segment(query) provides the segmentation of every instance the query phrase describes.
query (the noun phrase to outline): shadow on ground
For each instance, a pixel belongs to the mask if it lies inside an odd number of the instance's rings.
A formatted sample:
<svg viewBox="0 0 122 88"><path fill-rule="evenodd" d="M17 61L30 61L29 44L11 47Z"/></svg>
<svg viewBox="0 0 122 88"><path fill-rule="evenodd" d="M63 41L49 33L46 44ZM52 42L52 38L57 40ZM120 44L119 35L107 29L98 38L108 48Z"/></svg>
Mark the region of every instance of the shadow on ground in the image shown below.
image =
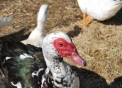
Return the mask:
<svg viewBox="0 0 122 88"><path fill-rule="evenodd" d="M29 35L30 34L24 35L23 35L28 29L29 31L29 27L25 28L24 28L19 31L12 34L11 34L4 36L0 37L0 39L1 41L6 40L11 40L20 41L26 39Z"/></svg>
<svg viewBox="0 0 122 88"><path fill-rule="evenodd" d="M1 42L3 40L11 40L20 41L28 38L28 37L30 33L25 35L24 34L28 29L29 31L29 27L25 28L24 28L19 31L12 34L11 34L4 36L0 37ZM76 25L75 27L74 25L74 30L72 30L67 33L68 35L69 36L73 38L74 37L79 35L77 34L80 34L82 28L81 28Z"/></svg>
<svg viewBox="0 0 122 88"><path fill-rule="evenodd" d="M80 78L80 85L81 87L79 88L109 88L109 86L104 78L96 73L92 71L81 68L79 68L79 69L73 66L73 70L75 70L78 74Z"/></svg>
<svg viewBox="0 0 122 88"><path fill-rule="evenodd" d="M110 19L107 20L100 23L102 23L108 25L122 25L122 8L115 16Z"/></svg>
<svg viewBox="0 0 122 88"><path fill-rule="evenodd" d="M76 25L75 27L74 25L74 30L69 31L67 34L69 36L73 38L74 37L79 35L77 34L80 34L82 28L80 28L80 27Z"/></svg>

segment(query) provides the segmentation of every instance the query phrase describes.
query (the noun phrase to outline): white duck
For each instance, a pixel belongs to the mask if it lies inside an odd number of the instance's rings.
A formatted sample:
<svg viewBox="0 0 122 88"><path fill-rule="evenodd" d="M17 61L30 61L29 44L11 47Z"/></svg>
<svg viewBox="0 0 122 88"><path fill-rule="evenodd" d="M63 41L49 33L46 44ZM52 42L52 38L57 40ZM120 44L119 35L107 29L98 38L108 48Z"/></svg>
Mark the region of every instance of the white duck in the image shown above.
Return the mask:
<svg viewBox="0 0 122 88"><path fill-rule="evenodd" d="M0 27L8 25L12 20L14 18L12 16L8 17L0 18Z"/></svg>
<svg viewBox="0 0 122 88"><path fill-rule="evenodd" d="M20 41L25 44L29 44L33 45L37 47L41 47L43 38L46 36L46 31L45 33L44 26L46 21L49 13L48 9L48 5L44 4L40 7L40 9L38 13L37 21L37 25L35 29L34 29L26 40Z"/></svg>
<svg viewBox="0 0 122 88"><path fill-rule="evenodd" d="M3 42L1 50L1 54L0 65L3 72L4 74L7 71L8 74L6 74L13 86L15 86L18 88L80 88L80 83L78 74L74 71L70 65L64 62L62 57L67 57L67 59L70 59L80 66L84 66L85 65L85 61L80 57L75 46L72 42L71 40L65 33L61 32L57 32L47 35L44 39L42 45L42 51L41 48L38 48L31 45L25 45L19 42L12 42L14 41L8 42ZM42 53L43 51L43 55Z"/></svg>
<svg viewBox="0 0 122 88"><path fill-rule="evenodd" d="M108 19L114 16L122 7L122 0L77 0L80 8L82 10L83 16L83 22L79 21L78 24L81 25L86 26L93 20L91 19L95 19L99 21L103 21Z"/></svg>

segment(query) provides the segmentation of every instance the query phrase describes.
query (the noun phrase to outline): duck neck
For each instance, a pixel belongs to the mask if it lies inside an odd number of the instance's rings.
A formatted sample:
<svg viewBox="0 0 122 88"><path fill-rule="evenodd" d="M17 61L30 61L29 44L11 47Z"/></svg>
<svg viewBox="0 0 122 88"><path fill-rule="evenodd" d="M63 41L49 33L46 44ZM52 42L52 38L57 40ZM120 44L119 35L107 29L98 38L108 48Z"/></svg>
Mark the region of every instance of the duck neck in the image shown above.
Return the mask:
<svg viewBox="0 0 122 88"><path fill-rule="evenodd" d="M39 32L45 31L43 30L45 23L45 21L39 21L38 19L37 24L37 30L41 31Z"/></svg>
<svg viewBox="0 0 122 88"><path fill-rule="evenodd" d="M45 59L47 66L51 72L53 76L62 78L66 76L67 72L67 67L70 68L70 66L63 61L61 57L54 57L53 59L49 58L51 59Z"/></svg>
<svg viewBox="0 0 122 88"><path fill-rule="evenodd" d="M56 88L76 88L74 87L79 88L79 79L76 74L77 73L74 73L69 65L62 60L62 58L58 58L58 60L52 60L54 61L47 59L45 59L46 63L48 68L46 68L50 70L48 71L51 72L52 76L53 77L49 77L53 80L51 81L55 84L53 86ZM78 83L75 83L76 82Z"/></svg>

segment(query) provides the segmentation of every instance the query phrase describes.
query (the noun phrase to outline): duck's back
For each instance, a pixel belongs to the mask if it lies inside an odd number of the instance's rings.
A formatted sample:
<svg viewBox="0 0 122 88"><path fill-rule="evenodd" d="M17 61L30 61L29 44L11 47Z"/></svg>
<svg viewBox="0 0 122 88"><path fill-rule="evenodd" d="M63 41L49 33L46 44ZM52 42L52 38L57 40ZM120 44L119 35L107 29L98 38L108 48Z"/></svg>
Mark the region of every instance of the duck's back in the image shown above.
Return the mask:
<svg viewBox="0 0 122 88"><path fill-rule="evenodd" d="M19 42L13 42L15 41L9 42L11 41L7 41L2 43L1 54L0 65L1 63L1 68L4 74L9 81L10 82L15 86L17 86L17 88L39 88L40 84L39 81L41 80L41 76L38 75L44 74L44 73L46 66L43 56L41 48L37 48L31 45L25 45Z"/></svg>
<svg viewBox="0 0 122 88"><path fill-rule="evenodd" d="M122 0L78 0L78 2L79 6L83 13L86 13L93 18L99 20L99 21L103 21L108 19L114 16L122 7Z"/></svg>

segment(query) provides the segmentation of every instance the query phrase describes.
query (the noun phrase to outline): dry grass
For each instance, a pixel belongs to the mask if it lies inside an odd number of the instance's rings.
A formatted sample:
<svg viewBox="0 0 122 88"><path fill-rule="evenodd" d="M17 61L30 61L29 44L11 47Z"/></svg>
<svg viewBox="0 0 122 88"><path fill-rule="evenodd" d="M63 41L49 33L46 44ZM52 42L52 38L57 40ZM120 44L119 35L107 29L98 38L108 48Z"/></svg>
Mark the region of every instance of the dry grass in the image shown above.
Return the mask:
<svg viewBox="0 0 122 88"><path fill-rule="evenodd" d="M101 76L101 78L105 78L108 84L111 84L110 88L122 88L122 60L122 10L114 17L112 19L102 22L93 21L88 27L78 27L77 25L77 21L81 19L82 19L81 12L77 4L76 0L56 0L58 1L52 0L0 0L0 8L1 12L0 13L0 17L8 16L12 16L15 18L9 26L0 28L0 33L1 39L7 39L10 37L15 39L20 40L24 39L26 35L27 35L33 30L36 25L36 21L37 13L41 4L46 3L49 5L50 14L47 21L46 26L47 33L53 32L59 30L69 34L68 35L72 37L72 39L76 46L81 56L86 60L87 64L87 66L83 69L88 69L84 71L87 73L87 70L93 71L95 75L96 74L97 74ZM93 87L96 88L106 88L104 87ZM82 87L85 88L94 88L92 87ZM95 78L90 81L97 79Z"/></svg>

